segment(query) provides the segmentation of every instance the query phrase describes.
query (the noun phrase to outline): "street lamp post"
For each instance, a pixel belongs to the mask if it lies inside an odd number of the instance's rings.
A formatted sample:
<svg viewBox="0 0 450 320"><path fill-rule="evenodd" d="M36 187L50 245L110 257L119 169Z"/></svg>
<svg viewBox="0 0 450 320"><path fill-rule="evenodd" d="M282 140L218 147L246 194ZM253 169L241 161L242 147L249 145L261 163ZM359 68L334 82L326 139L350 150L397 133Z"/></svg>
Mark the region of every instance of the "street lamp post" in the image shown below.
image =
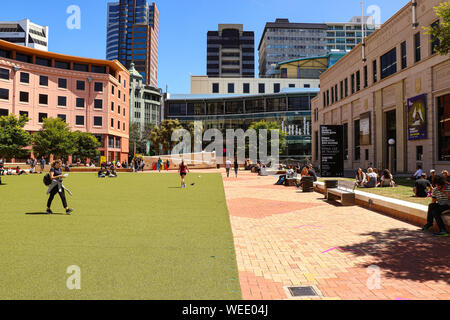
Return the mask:
<svg viewBox="0 0 450 320"><path fill-rule="evenodd" d="M393 139L389 139L388 142L389 145L388 150L388 156L389 162L388 167L390 172L393 173L394 161L394 152L395 142L397 142Z"/></svg>

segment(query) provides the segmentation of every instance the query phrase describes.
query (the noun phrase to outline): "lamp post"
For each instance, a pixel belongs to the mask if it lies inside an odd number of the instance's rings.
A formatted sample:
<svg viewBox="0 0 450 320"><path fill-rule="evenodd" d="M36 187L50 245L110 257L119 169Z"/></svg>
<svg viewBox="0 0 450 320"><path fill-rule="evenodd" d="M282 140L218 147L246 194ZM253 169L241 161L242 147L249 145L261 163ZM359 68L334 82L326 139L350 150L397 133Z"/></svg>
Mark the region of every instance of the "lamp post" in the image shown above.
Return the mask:
<svg viewBox="0 0 450 320"><path fill-rule="evenodd" d="M390 172L393 173L394 161L394 151L395 143L396 143L395 139L389 139L388 142L389 146L388 147L388 156L389 162L388 167Z"/></svg>

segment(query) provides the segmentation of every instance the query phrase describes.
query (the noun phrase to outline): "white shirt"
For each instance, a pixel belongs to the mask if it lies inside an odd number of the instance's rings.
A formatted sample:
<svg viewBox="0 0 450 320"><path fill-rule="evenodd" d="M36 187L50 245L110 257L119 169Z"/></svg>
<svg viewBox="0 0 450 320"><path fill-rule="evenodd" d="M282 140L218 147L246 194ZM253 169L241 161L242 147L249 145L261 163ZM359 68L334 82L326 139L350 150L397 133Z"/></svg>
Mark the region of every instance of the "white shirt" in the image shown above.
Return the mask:
<svg viewBox="0 0 450 320"><path fill-rule="evenodd" d="M423 172L423 170L422 169L418 169L414 175L412 176L417 177L418 177L422 176Z"/></svg>
<svg viewBox="0 0 450 320"><path fill-rule="evenodd" d="M231 164L232 164L230 160L226 160L226 168L231 168Z"/></svg>

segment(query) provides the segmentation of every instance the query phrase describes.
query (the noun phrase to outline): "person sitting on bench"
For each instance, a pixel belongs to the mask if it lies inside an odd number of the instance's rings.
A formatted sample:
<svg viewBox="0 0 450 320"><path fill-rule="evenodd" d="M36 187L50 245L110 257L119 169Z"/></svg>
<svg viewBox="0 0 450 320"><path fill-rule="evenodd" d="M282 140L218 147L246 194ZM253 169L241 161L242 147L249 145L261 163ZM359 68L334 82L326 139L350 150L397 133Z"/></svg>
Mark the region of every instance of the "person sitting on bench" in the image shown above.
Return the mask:
<svg viewBox="0 0 450 320"><path fill-rule="evenodd" d="M444 211L450 210L449 201L449 192L446 191L447 181L443 176L437 176L435 179L435 183L436 187L432 193L432 202L428 208L427 223L422 229L424 232L433 226L433 222L435 219L440 231L437 233L432 234L435 236L444 237L448 237L449 235L441 216Z"/></svg>

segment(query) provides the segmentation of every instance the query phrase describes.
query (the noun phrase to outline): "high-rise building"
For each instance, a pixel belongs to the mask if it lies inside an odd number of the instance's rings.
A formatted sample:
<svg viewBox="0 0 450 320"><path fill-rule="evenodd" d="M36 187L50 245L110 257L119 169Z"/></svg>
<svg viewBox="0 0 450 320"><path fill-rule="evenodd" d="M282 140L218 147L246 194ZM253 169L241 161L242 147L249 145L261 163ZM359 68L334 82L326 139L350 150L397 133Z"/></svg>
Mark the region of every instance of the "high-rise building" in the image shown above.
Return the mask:
<svg viewBox="0 0 450 320"><path fill-rule="evenodd" d="M41 26L31 22L29 19L24 19L19 21L6 21L0 22L0 39L14 43L32 48L48 51L48 36L49 30L48 26Z"/></svg>
<svg viewBox="0 0 450 320"><path fill-rule="evenodd" d="M219 24L218 31L208 31L207 36L207 75L211 77L254 77L255 72L254 43L254 31L243 31L243 24Z"/></svg>
<svg viewBox="0 0 450 320"><path fill-rule="evenodd" d="M288 60L299 58L304 58L314 56L325 56L328 52L326 46L326 33L328 28L326 24L312 23L292 23L287 19L276 19L276 22L267 22L258 48L259 54L259 73L260 77L264 77L268 71L274 67L277 63Z"/></svg>
<svg viewBox="0 0 450 320"><path fill-rule="evenodd" d="M143 76L144 83L157 87L158 75L158 48L159 26L159 12L155 3L150 4L145 0L121 0L118 2L108 3L107 42L106 56L108 60L119 60L126 68L130 68L132 61L135 65L135 69Z"/></svg>

